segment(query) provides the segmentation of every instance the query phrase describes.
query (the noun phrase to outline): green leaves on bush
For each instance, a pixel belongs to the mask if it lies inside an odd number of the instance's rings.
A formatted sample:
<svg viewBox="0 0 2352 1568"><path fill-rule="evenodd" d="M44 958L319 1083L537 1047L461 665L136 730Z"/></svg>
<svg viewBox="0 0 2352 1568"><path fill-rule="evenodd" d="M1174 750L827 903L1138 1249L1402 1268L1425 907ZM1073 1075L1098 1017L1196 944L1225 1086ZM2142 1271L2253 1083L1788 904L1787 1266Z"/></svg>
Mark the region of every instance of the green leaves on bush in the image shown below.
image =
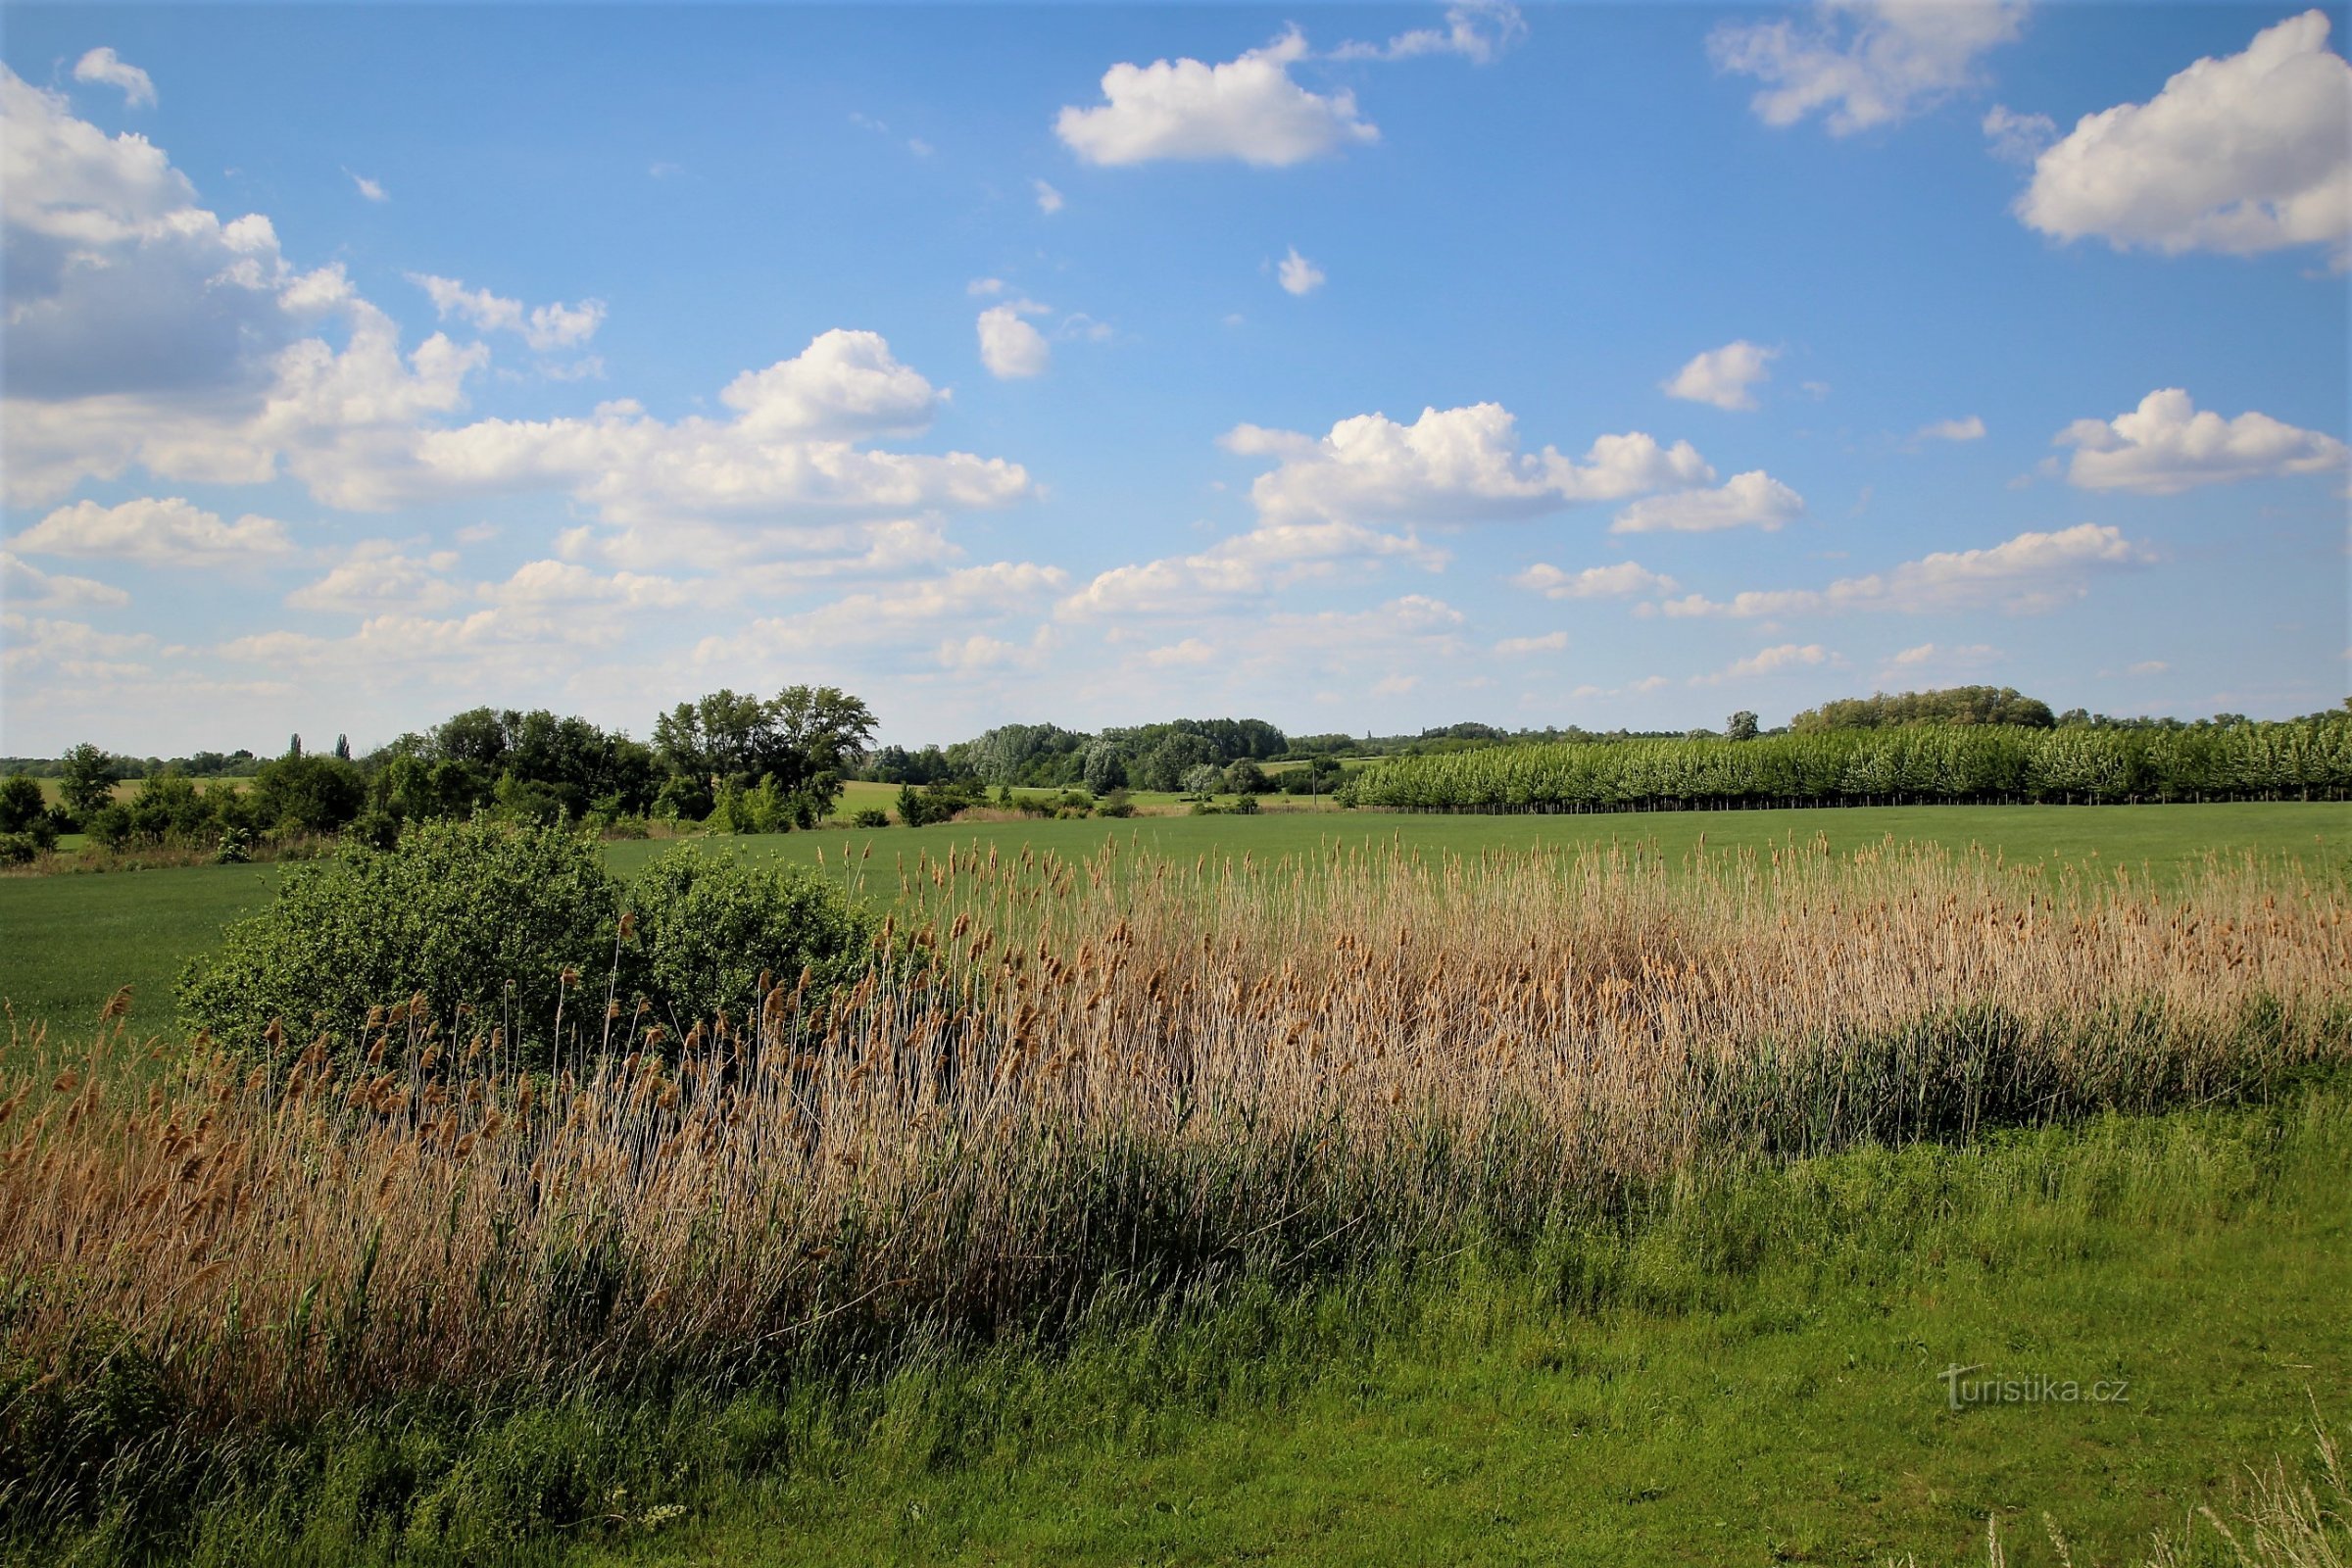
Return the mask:
<svg viewBox="0 0 2352 1568"><path fill-rule="evenodd" d="M178 989L182 1022L240 1052L265 1053L272 1020L282 1023L277 1053L291 1055L324 1033L342 1053L361 1048L370 1007L397 1005L419 994L450 1039L502 1027L526 1066L551 1060L561 1001L564 1038L595 1046L604 1039L604 998L610 984L629 1016L642 997L658 1021L681 1030L723 1009L739 1020L751 1015L761 970L790 986L809 968L812 1002L860 976L871 959L876 920L813 871L679 849L654 862L632 888L610 874L595 844L572 830L477 818L417 823L381 851L351 842L330 861L290 869L271 907L230 927L221 951L188 965ZM637 913L633 938L617 939L624 907Z"/></svg>
<svg viewBox="0 0 2352 1568"><path fill-rule="evenodd" d="M762 970L781 985L795 985L804 968L811 971L810 996L819 1002L838 985L855 982L870 964L877 920L813 870L801 866L749 863L732 852L712 856L687 845L653 862L630 891L639 919L636 952L624 955L624 979L633 979L666 1021L710 1017L723 1010L739 1021L753 1016Z"/></svg>
<svg viewBox="0 0 2352 1568"><path fill-rule="evenodd" d="M369 1008L425 996L430 1015L454 1029L460 1005L470 1004L481 1027L508 1026L511 1039L544 1049L551 1040L562 972L567 967L603 976L612 964L621 893L593 844L564 829L475 820L420 823L385 852L350 843L332 860L289 870L270 908L230 927L219 955L191 962L178 988L182 1022L238 1051L260 1052L271 1020L283 1022L283 1053L298 1053L322 1032L346 1049L359 1042Z"/></svg>

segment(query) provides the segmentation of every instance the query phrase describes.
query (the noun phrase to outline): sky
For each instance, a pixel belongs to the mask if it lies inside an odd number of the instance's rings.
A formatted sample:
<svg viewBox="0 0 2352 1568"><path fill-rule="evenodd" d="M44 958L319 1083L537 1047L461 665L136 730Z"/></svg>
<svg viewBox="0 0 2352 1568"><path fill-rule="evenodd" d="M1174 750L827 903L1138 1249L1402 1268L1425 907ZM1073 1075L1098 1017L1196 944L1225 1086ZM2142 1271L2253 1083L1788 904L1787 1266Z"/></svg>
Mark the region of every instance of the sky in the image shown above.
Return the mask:
<svg viewBox="0 0 2352 1568"><path fill-rule="evenodd" d="M7 6L0 55L5 325L0 337L0 752L42 757L83 740L138 755L281 747L290 731L373 745L474 705L555 708L645 735L658 710L707 691L830 682L867 699L887 742L952 741L1013 720L1087 729L1185 715L1262 716L1296 732L1397 732L1452 722L1677 730L1875 691L1989 681L2095 711L2280 716L2335 706L2347 691L2347 265L2352 262L2352 75L2342 8L1970 3L1797 6L171 8Z"/></svg>

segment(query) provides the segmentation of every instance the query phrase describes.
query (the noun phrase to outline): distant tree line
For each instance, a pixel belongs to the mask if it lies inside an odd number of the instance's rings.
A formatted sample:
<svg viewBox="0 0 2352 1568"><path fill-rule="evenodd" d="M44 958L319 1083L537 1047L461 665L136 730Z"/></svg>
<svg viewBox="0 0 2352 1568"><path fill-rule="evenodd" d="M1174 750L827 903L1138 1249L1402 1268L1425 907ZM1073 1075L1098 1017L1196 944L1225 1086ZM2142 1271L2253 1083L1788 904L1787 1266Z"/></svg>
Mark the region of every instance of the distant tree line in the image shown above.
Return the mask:
<svg viewBox="0 0 2352 1568"><path fill-rule="evenodd" d="M489 813L537 824L566 820L640 834L647 816L710 823L730 831L770 832L813 825L830 811L872 738L875 717L863 702L833 687L792 686L767 700L721 690L658 716L651 746L585 720L538 710L472 709L355 759L341 736L330 753L312 752L295 735L284 753L239 773L203 775L172 764L153 769L84 743L42 768L19 767L0 783L0 860L27 860L65 833L82 832L106 848L171 847L216 851L220 858L243 858L262 843L341 834L389 845L408 824ZM57 800L48 801L39 779L58 780ZM134 792L117 790L124 778L141 781Z"/></svg>

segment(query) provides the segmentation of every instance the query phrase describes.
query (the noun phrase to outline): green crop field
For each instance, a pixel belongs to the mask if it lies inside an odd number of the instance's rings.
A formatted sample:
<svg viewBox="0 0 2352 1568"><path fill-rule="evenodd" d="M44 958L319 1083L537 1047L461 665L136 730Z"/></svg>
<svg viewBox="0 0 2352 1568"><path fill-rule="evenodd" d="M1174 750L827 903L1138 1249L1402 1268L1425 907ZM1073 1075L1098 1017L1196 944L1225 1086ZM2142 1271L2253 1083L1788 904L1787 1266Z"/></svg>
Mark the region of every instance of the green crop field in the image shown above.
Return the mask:
<svg viewBox="0 0 2352 1568"><path fill-rule="evenodd" d="M1826 835L1835 850L1849 851L1893 838L1998 850L2014 862L2058 860L2170 870L2211 853L2291 854L2318 867L2352 870L2352 806L2332 803L2244 803L2190 806L2092 807L1920 807L1503 816L1269 810L1254 817L1167 815L1127 819L1019 820L703 840L705 846L839 866L843 850L859 857L868 894L894 897L897 859L956 845L1085 857L1112 840L1175 856L1250 853L1260 859L1394 840L1435 852L1470 855L1497 846L1614 842L1649 844L1678 858L1703 843L1711 852ZM263 865L0 878L0 992L19 1017L63 1027L85 1023L119 987L130 987L135 1018L148 1028L168 1028L173 980L188 958L211 949L227 923L266 905L280 868ZM673 846L669 840L614 841L606 851L614 869L629 875ZM852 786L896 797L886 785Z"/></svg>

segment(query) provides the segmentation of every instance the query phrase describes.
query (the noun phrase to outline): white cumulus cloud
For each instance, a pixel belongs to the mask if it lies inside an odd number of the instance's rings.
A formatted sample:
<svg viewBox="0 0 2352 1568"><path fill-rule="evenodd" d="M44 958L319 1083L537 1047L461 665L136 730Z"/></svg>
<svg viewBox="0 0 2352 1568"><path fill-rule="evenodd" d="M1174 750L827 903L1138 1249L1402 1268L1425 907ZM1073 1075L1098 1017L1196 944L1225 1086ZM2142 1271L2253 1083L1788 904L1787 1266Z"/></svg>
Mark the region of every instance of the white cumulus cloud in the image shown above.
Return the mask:
<svg viewBox="0 0 2352 1568"><path fill-rule="evenodd" d="M1722 24L1709 37L1709 49L1718 70L1755 77L1765 84L1750 102L1765 123L1785 127L1818 113L1834 136L1900 122L1979 81L1981 56L2020 36L2026 8L2021 0L1823 0L1808 19Z"/></svg>
<svg viewBox="0 0 2352 1568"><path fill-rule="evenodd" d="M1660 387L1671 397L1709 404L1725 410L1751 410L1757 406L1751 388L1769 377L1769 363L1780 351L1740 340L1695 356Z"/></svg>
<svg viewBox="0 0 2352 1568"><path fill-rule="evenodd" d="M531 349L543 352L579 346L594 336L608 313L604 302L592 299L573 304L558 302L527 308L520 301L498 296L486 288L469 290L459 280L430 274L409 273L409 280L426 292L442 320L455 316L483 332L508 331L522 337Z"/></svg>
<svg viewBox="0 0 2352 1568"><path fill-rule="evenodd" d="M1534 453L1520 451L1515 417L1499 404L1485 403L1448 410L1426 409L1412 424L1400 424L1377 413L1339 420L1324 437L1243 424L1226 434L1221 443L1236 454L1276 458L1278 466L1254 480L1250 494L1262 516L1273 519L1319 516L1337 520L1388 520L1446 523L1532 516L1580 502L1608 501L1662 488L1711 482L1714 472L1686 441L1667 447L1642 432L1600 436L1580 462L1548 445Z"/></svg>
<svg viewBox="0 0 2352 1568"><path fill-rule="evenodd" d="M128 107L152 107L159 101L151 78L145 71L122 60L112 47L102 46L89 50L77 61L73 74L75 80L112 86L122 91Z"/></svg>
<svg viewBox="0 0 2352 1568"><path fill-rule="evenodd" d="M1855 611L1930 613L1997 605L2014 613L2045 612L2081 599L2088 592L2084 580L2095 573L2139 565L2151 559L2148 551L2110 525L2082 523L2059 531L2025 531L1996 546L1953 552L1936 552L1878 573L1838 579L1822 589L1745 591L1725 602L1694 595L1662 604L1669 617L1771 618Z"/></svg>
<svg viewBox="0 0 2352 1568"><path fill-rule="evenodd" d="M1359 115L1352 94L1345 89L1319 95L1298 84L1289 73L1310 53L1303 35L1293 28L1262 48L1248 51L1234 61L1212 65L1193 59L1159 60L1149 66L1116 63L1102 76L1102 104L1092 107L1063 107L1055 120L1056 134L1081 160L1100 165L1130 165L1158 160L1237 160L1256 167L1286 167L1378 140L1377 128Z"/></svg>
<svg viewBox="0 0 2352 1568"><path fill-rule="evenodd" d="M286 555L293 549L282 522L251 514L230 522L180 498L141 498L107 508L89 500L55 510L10 542L20 551L37 554L128 560L151 565L183 566L235 565Z"/></svg>
<svg viewBox="0 0 2352 1568"><path fill-rule="evenodd" d="M1023 316L1042 313L1043 308L1023 300L989 307L979 314L976 324L982 362L991 374L1001 379L1029 378L1043 373L1051 364L1051 347L1045 336Z"/></svg>
<svg viewBox="0 0 2352 1568"><path fill-rule="evenodd" d="M2206 485L2274 476L2325 472L2346 466L2346 443L2325 433L2302 429L2254 411L2227 419L2212 411L2197 411L2187 391L2176 388L2150 391L2136 408L2110 420L2077 419L2054 438L2054 443L2076 449L2066 470L2067 481L2079 488L2168 495Z"/></svg>
<svg viewBox="0 0 2352 1568"><path fill-rule="evenodd" d="M1447 8L1443 28L1415 28L1394 36L1384 44L1345 42L1330 52L1334 60L1395 61L1441 54L1457 55L1478 65L1489 65L1526 36L1529 28L1518 7L1505 0L1464 0Z"/></svg>
<svg viewBox="0 0 2352 1568"><path fill-rule="evenodd" d="M121 589L89 578L43 571L10 552L0 550L0 600L22 608L68 608L78 606L121 608L129 604L129 595Z"/></svg>
<svg viewBox="0 0 2352 1568"><path fill-rule="evenodd" d="M1304 257L1293 245L1277 268L1278 280L1282 289L1295 296L1304 296L1322 285L1326 280L1326 272Z"/></svg>
<svg viewBox="0 0 2352 1568"><path fill-rule="evenodd" d="M1731 663L1721 670L1691 678L1692 685L1717 685L1725 682L1783 673L1798 669L1843 663L1838 656L1819 644L1800 645L1789 643L1766 648Z"/></svg>
<svg viewBox="0 0 2352 1568"><path fill-rule="evenodd" d="M1620 599L1672 593L1679 585L1673 577L1644 568L1637 563L1627 562L1605 566L1593 566L1573 573L1545 563L1537 563L1509 579L1515 585L1556 600Z"/></svg>
<svg viewBox="0 0 2352 1568"><path fill-rule="evenodd" d="M1803 513L1804 501L1794 490L1759 469L1737 474L1719 488L1689 490L1648 497L1633 503L1614 518L1610 531L1620 533L1666 531L1706 532L1752 525L1771 532Z"/></svg>
<svg viewBox="0 0 2352 1568"><path fill-rule="evenodd" d="M2307 243L2330 246L2336 266L2344 266L2352 219L2352 65L2328 48L2329 16L2317 8L2265 29L2238 55L2201 59L2177 74L2146 104L2125 104L2082 118L2070 134L2040 154L2016 213L2027 225L2064 241L2096 236L2118 249L2145 247L2172 254L2195 250L2250 255Z"/></svg>

